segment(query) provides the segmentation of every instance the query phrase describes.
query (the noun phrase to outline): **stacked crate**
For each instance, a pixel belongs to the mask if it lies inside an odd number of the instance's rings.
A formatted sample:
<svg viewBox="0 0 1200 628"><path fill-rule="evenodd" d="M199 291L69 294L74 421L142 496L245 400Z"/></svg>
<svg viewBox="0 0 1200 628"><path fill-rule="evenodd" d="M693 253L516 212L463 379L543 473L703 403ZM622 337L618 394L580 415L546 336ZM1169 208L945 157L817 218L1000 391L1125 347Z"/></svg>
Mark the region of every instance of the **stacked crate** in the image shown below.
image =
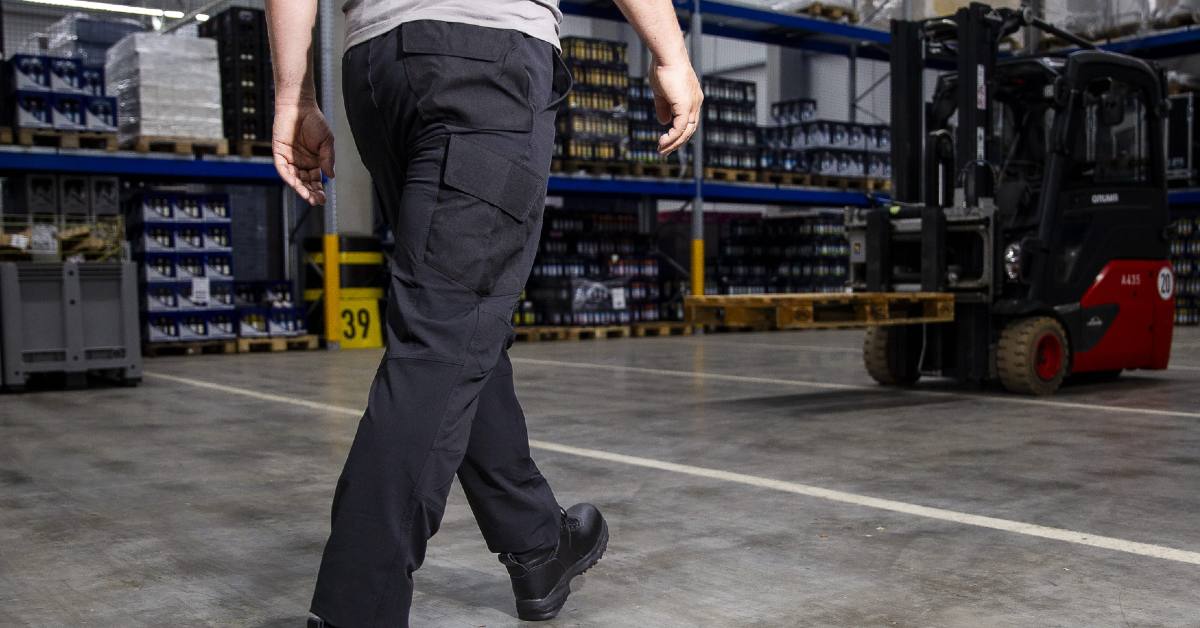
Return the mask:
<svg viewBox="0 0 1200 628"><path fill-rule="evenodd" d="M199 26L200 36L216 39L219 59L224 132L234 150L244 155L269 155L274 103L274 88L265 18L263 10L233 7L218 14Z"/></svg>
<svg viewBox="0 0 1200 628"><path fill-rule="evenodd" d="M756 112L757 103L756 84L753 82L707 77L703 81L702 89L705 95L703 132L705 177L722 180L747 181L756 181L755 173L759 166L760 139L758 132Z"/></svg>
<svg viewBox="0 0 1200 628"><path fill-rule="evenodd" d="M126 238L118 201L118 181L115 177L62 174L25 174L5 180L4 200L0 208L0 259L15 261L115 261L121 258Z"/></svg>
<svg viewBox="0 0 1200 628"><path fill-rule="evenodd" d="M628 159L633 165L635 174L662 177L669 177L678 174L678 169L674 166L672 157L659 154L658 141L665 129L657 120L652 90L646 78L631 78L628 91L629 103L628 115L630 128Z"/></svg>
<svg viewBox="0 0 1200 628"><path fill-rule="evenodd" d="M517 323L531 325L618 325L659 320L659 262L652 253L654 237L638 233L636 215L631 213L593 212L548 209L545 216L542 243L529 280L525 298L519 305L515 317Z"/></svg>
<svg viewBox="0 0 1200 628"><path fill-rule="evenodd" d="M849 246L845 238L842 215L835 212L821 212L814 215L767 218L756 217L733 220L722 226L717 255L713 267L719 293L732 295L749 294L842 292L848 275Z"/></svg>
<svg viewBox="0 0 1200 628"><path fill-rule="evenodd" d="M234 284L235 300L238 324L238 337L243 338L251 338L295 337L306 334L305 314L302 308L296 306L291 283L286 281L239 281Z"/></svg>
<svg viewBox="0 0 1200 628"><path fill-rule="evenodd" d="M630 134L629 117L629 78L625 42L575 37L568 37L561 40L563 59L574 78L574 86L558 116L558 130L555 149L556 169L564 171L583 170L598 173L612 173L614 166L627 168L627 153Z"/></svg>
<svg viewBox="0 0 1200 628"><path fill-rule="evenodd" d="M72 58L17 54L9 58L4 65L4 116L13 127L16 143L26 145L47 145L62 148L88 148L117 150L117 99L106 96L105 71L103 67L85 66L81 60Z"/></svg>
<svg viewBox="0 0 1200 628"><path fill-rule="evenodd" d="M131 244L139 269L143 324L143 341L151 345L163 343L221 341L232 340L237 336L229 197L222 194L195 194L148 190L135 194L128 203L127 214Z"/></svg>
<svg viewBox="0 0 1200 628"><path fill-rule="evenodd" d="M1181 217L1174 222L1169 247L1176 278L1176 323L1182 325L1200 325L1200 216Z"/></svg>
<svg viewBox="0 0 1200 628"><path fill-rule="evenodd" d="M807 184L809 168L805 153L797 146L797 137L800 133L801 125L816 118L817 104L815 100L807 99L796 99L772 103L770 110L773 125L760 127L759 132L763 147L760 153L760 176L765 182L793 184Z"/></svg>

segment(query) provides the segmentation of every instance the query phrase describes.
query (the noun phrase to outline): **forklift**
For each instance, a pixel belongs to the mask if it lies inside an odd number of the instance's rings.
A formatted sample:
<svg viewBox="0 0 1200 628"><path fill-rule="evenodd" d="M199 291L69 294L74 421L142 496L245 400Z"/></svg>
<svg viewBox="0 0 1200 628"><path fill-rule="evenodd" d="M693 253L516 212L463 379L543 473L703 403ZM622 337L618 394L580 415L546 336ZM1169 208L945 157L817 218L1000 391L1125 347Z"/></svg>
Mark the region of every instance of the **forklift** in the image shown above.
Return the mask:
<svg viewBox="0 0 1200 628"><path fill-rule="evenodd" d="M1168 105L1164 72L1145 60L1104 51L1039 19L1029 10L1012 10L973 3L949 17L892 23L891 62L893 193L886 207L846 209L846 225L851 251L849 288L855 293L953 293L954 322L869 327L862 351L867 372L880 384L910 386L926 373L973 383L999 380L1010 392L1039 395L1053 394L1067 377L1105 381L1127 369L1167 369L1173 332L1175 280L1168 257L1168 217L1164 123ZM1076 51L1007 56L1000 45L1023 27L1033 27L1077 46ZM940 71L929 101L924 86L927 67Z"/></svg>

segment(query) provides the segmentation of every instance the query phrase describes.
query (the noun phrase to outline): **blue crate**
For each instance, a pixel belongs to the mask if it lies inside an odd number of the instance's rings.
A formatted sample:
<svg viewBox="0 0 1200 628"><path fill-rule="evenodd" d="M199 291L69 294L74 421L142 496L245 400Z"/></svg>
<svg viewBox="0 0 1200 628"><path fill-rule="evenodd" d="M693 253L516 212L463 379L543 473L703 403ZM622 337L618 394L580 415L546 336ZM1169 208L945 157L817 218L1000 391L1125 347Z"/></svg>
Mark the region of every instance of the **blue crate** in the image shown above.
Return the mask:
<svg viewBox="0 0 1200 628"><path fill-rule="evenodd" d="M39 55L15 54L7 62L7 71L10 77L10 88L17 91L46 92L51 91L51 84L49 62L46 57Z"/></svg>
<svg viewBox="0 0 1200 628"><path fill-rule="evenodd" d="M131 227L146 223L169 223L174 221L178 202L177 195L168 193L156 192L139 192L133 196L128 205L127 213L127 220Z"/></svg>
<svg viewBox="0 0 1200 628"><path fill-rule="evenodd" d="M176 196L176 211L175 215L176 221L181 223L186 222L200 223L204 222L203 208L200 199L200 195L188 194L180 194Z"/></svg>
<svg viewBox="0 0 1200 628"><path fill-rule="evenodd" d="M156 252L172 252L176 250L176 243L174 226L169 224L153 223L145 223L131 228L130 242L135 252L143 253Z"/></svg>
<svg viewBox="0 0 1200 628"><path fill-rule="evenodd" d="M140 255L139 266L139 275L142 282L146 284L159 283L174 284L178 278L176 256L171 253L157 253L147 252Z"/></svg>
<svg viewBox="0 0 1200 628"><path fill-rule="evenodd" d="M291 307L277 307L269 309L268 328L269 335L273 337L279 336L288 337L306 334L305 313L301 308Z"/></svg>
<svg viewBox="0 0 1200 628"><path fill-rule="evenodd" d="M204 255L205 263L205 275L214 280L226 280L231 281L234 279L232 267L233 263L231 254L227 253L208 253Z"/></svg>
<svg viewBox="0 0 1200 628"><path fill-rule="evenodd" d="M178 279L183 280L190 280L194 278L208 276L205 255L201 253L190 253L176 255L176 274Z"/></svg>
<svg viewBox="0 0 1200 628"><path fill-rule="evenodd" d="M209 223L229 223L231 219L229 208L230 208L230 202L229 195L225 194L210 194L200 196L200 202L203 220Z"/></svg>
<svg viewBox="0 0 1200 628"><path fill-rule="evenodd" d="M85 97L79 94L64 94L56 93L51 95L52 112L51 116L53 127L58 130L78 131L87 130L86 117Z"/></svg>
<svg viewBox="0 0 1200 628"><path fill-rule="evenodd" d="M238 329L239 336L245 338L265 338L270 336L269 308L258 306L241 306L237 307Z"/></svg>
<svg viewBox="0 0 1200 628"><path fill-rule="evenodd" d="M47 92L17 91L14 95L14 114L12 122L14 126L20 129L50 129L54 127L53 108L53 95Z"/></svg>
<svg viewBox="0 0 1200 628"><path fill-rule="evenodd" d="M188 224L184 223L180 224L178 223L173 226L175 242L175 250L182 252L201 252L205 250L205 231L204 226L200 223Z"/></svg>
<svg viewBox="0 0 1200 628"><path fill-rule="evenodd" d="M57 57L47 57L50 74L50 90L59 94L84 94L82 83L82 64L78 59Z"/></svg>
<svg viewBox="0 0 1200 628"><path fill-rule="evenodd" d="M203 227L204 250L211 252L232 252L232 234L230 224L214 223L210 224L206 223Z"/></svg>
<svg viewBox="0 0 1200 628"><path fill-rule="evenodd" d="M80 90L83 94L94 97L105 97L105 71L103 67L89 66L85 65L81 67L80 76Z"/></svg>
<svg viewBox="0 0 1200 628"><path fill-rule="evenodd" d="M84 106L85 110L84 123L87 131L113 133L117 132L117 103L115 98L100 96L84 96Z"/></svg>
<svg viewBox="0 0 1200 628"><path fill-rule="evenodd" d="M214 340L221 339L232 339L237 337L238 333L238 320L236 312L232 310L225 311L211 311L205 314L207 320L209 337Z"/></svg>
<svg viewBox="0 0 1200 628"><path fill-rule="evenodd" d="M177 313L168 312L146 313L143 318L143 338L150 343L176 342L181 339L181 331Z"/></svg>
<svg viewBox="0 0 1200 628"><path fill-rule="evenodd" d="M167 283L146 283L142 289L141 306L142 311L150 313L167 312L179 311L179 303L177 289L174 285Z"/></svg>

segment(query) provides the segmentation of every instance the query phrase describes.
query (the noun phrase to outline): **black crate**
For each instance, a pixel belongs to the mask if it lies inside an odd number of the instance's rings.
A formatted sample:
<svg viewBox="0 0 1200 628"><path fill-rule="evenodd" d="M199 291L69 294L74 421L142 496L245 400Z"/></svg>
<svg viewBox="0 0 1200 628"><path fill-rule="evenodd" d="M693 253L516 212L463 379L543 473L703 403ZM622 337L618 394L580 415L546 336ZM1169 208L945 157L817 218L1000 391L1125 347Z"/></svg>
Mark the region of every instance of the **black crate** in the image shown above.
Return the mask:
<svg viewBox="0 0 1200 628"><path fill-rule="evenodd" d="M611 113L588 110L568 110L560 113L557 119L557 125L559 134L565 137L581 138L618 139L628 136L630 132L629 120L622 114Z"/></svg>

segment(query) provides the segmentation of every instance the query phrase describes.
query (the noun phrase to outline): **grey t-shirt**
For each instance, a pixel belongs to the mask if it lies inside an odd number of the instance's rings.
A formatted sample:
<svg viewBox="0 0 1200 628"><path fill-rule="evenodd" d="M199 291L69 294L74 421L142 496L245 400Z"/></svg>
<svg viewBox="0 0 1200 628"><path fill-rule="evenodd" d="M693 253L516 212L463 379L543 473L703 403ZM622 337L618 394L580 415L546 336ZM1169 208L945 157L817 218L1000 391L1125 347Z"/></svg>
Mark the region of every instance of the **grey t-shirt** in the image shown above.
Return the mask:
<svg viewBox="0 0 1200 628"><path fill-rule="evenodd" d="M419 20L435 20L520 31L559 47L559 25L562 19L557 0L347 0L343 6L347 24L346 49L385 33L403 23Z"/></svg>

